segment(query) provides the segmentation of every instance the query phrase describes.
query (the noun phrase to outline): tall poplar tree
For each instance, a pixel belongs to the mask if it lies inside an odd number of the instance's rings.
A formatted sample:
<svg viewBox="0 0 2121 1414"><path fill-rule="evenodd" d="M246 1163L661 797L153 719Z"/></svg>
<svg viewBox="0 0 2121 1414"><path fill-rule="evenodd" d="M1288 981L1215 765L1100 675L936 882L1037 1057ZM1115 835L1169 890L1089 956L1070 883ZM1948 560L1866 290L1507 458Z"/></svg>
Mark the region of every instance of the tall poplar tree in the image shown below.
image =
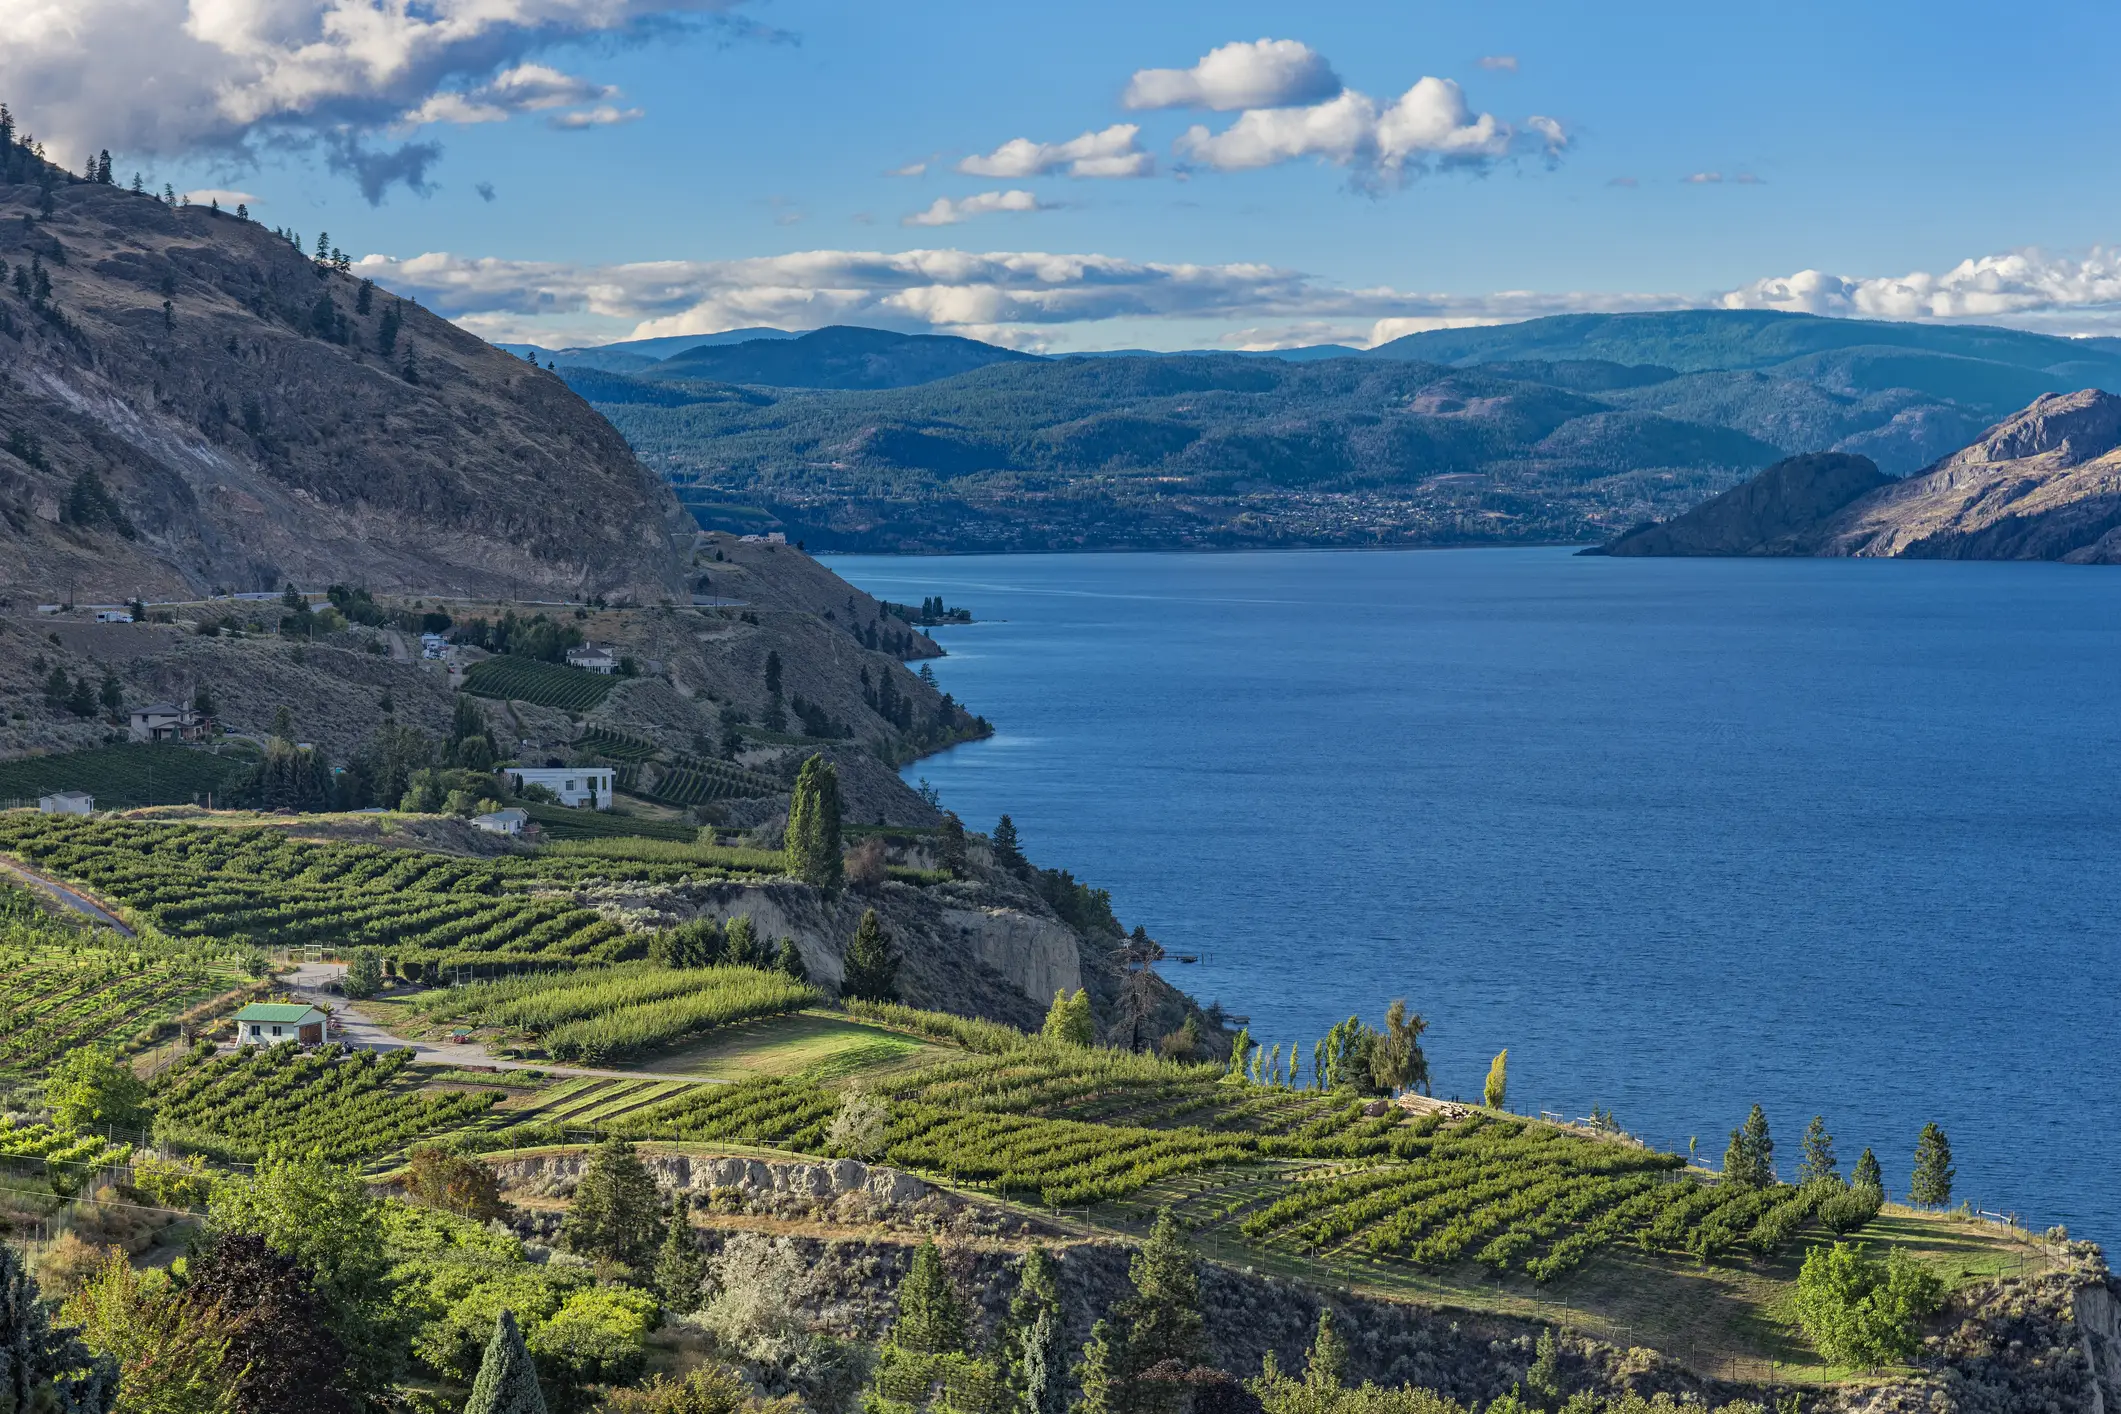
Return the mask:
<svg viewBox="0 0 2121 1414"><path fill-rule="evenodd" d="M789 871L804 882L835 890L844 879L841 849L842 807L836 768L821 755L813 755L802 765L792 791L785 842Z"/></svg>
<svg viewBox="0 0 2121 1414"><path fill-rule="evenodd" d="M1502 1108L1506 1102L1507 1092L1507 1050L1505 1047L1493 1060L1484 1082L1483 1103L1490 1108Z"/></svg>

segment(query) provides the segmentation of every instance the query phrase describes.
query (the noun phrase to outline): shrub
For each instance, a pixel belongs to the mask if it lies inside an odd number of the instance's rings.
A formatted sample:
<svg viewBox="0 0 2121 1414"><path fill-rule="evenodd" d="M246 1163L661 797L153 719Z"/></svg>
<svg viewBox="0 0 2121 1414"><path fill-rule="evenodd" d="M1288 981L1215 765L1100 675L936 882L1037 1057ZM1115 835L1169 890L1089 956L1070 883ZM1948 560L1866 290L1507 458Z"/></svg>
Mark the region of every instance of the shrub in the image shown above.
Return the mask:
<svg viewBox="0 0 2121 1414"><path fill-rule="evenodd" d="M355 950L349 960L347 971L342 985L346 996L356 1000L374 997L383 987L383 974L380 954L370 947Z"/></svg>
<svg viewBox="0 0 2121 1414"><path fill-rule="evenodd" d="M1853 1185L1827 1198L1819 1207L1818 1216L1823 1225L1838 1234L1845 1234L1858 1230L1876 1217L1882 1206L1884 1196L1878 1188L1868 1185Z"/></svg>

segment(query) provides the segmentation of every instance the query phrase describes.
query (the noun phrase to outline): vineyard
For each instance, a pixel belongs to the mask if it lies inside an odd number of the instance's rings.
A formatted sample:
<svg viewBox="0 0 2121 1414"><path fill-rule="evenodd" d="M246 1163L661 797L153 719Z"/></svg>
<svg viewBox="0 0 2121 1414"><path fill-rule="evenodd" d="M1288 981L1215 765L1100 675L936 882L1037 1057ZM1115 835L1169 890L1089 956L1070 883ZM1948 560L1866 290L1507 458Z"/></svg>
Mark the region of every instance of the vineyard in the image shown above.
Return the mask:
<svg viewBox="0 0 2121 1414"><path fill-rule="evenodd" d="M568 889L613 874L613 865L591 855L516 856L476 859L367 845L298 840L267 828L211 828L130 821L98 821L15 813L0 815L0 847L49 872L81 882L175 938L212 940L224 946L378 948L414 971L472 968L490 971L614 962L643 953L647 941L577 902ZM715 862L703 854L683 861L627 860L622 871L628 879L657 882L770 875L778 870Z"/></svg>
<svg viewBox="0 0 2121 1414"><path fill-rule="evenodd" d="M171 959L75 941L59 926L28 923L0 928L0 1077L40 1075L71 1048L92 1042L106 1044L136 1041L190 1006L236 986L235 974L186 959Z"/></svg>
<svg viewBox="0 0 2121 1414"><path fill-rule="evenodd" d="M673 969L627 966L588 973L521 977L438 992L417 1003L417 1010L431 1018L515 1030L540 1040L553 1059L595 1063L625 1057L703 1035L720 1026L796 1010L821 1000L817 990L779 973L744 967Z"/></svg>
<svg viewBox="0 0 2121 1414"><path fill-rule="evenodd" d="M465 691L476 696L506 700L516 700L572 712L586 712L599 704L619 681L614 677L537 659L503 655L472 664L465 674Z"/></svg>
<svg viewBox="0 0 2121 1414"><path fill-rule="evenodd" d="M97 1134L80 1134L44 1123L15 1126L0 1118L0 1166L43 1173L57 1192L70 1194L82 1186L88 1177L105 1168L126 1163L132 1157L132 1146Z"/></svg>
<svg viewBox="0 0 2121 1414"><path fill-rule="evenodd" d="M637 762L644 761L655 755L660 748L652 741L605 727L592 726L586 729L574 743L578 749L617 762Z"/></svg>
<svg viewBox="0 0 2121 1414"><path fill-rule="evenodd" d="M715 800L765 797L778 794L784 787L766 777L725 762L679 753L674 764L643 767L643 771L654 771L653 783L637 791L652 799L677 806L690 806Z"/></svg>
<svg viewBox="0 0 2121 1414"><path fill-rule="evenodd" d="M251 758L238 753L221 754L174 744L127 743L72 752L0 762L0 804L11 800L31 803L42 794L73 789L91 793L100 809L129 808L154 804L186 804L226 789L250 768Z"/></svg>
<svg viewBox="0 0 2121 1414"><path fill-rule="evenodd" d="M211 1047L201 1047L159 1081L155 1090L155 1140L209 1155L220 1162L253 1162L270 1146L284 1146L295 1152L319 1151L332 1162L357 1162L393 1153L426 1136L471 1123L483 1116L498 1098L492 1091L419 1092L417 1079L407 1075L411 1051L349 1053L335 1045L306 1052L288 1044L264 1050L249 1048L216 1058Z"/></svg>
<svg viewBox="0 0 2121 1414"><path fill-rule="evenodd" d="M639 838L689 842L698 836L698 827L681 821L654 820L619 812L583 809L540 803L529 803L521 806L547 840L562 841ZM622 790L626 788L623 774L618 782Z"/></svg>

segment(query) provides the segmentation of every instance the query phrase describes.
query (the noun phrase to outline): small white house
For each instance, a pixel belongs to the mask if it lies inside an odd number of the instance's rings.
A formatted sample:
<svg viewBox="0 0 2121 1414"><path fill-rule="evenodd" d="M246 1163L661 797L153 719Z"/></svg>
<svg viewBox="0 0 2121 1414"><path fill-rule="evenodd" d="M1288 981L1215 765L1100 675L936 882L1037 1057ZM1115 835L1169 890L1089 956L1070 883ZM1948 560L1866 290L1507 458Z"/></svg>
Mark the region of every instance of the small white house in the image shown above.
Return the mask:
<svg viewBox="0 0 2121 1414"><path fill-rule="evenodd" d="M593 809L612 809L614 804L616 770L610 767L541 767L503 766L498 772L515 792L534 784L552 791L561 804L572 807L587 806Z"/></svg>
<svg viewBox="0 0 2121 1414"><path fill-rule="evenodd" d="M130 713L129 738L136 742L163 741L190 741L203 739L210 734L212 724L206 715L188 706L165 702L134 708Z"/></svg>
<svg viewBox="0 0 2121 1414"><path fill-rule="evenodd" d="M488 832L510 836L520 836L528 826L529 818L526 811L519 808L507 808L474 817L471 823L474 827Z"/></svg>
<svg viewBox="0 0 2121 1414"><path fill-rule="evenodd" d="M316 1006L298 1003L251 1003L234 1014L238 1044L268 1046L294 1041L304 1045L322 1044L327 1038L328 1015Z"/></svg>
<svg viewBox="0 0 2121 1414"><path fill-rule="evenodd" d="M90 816L95 808L92 794L76 791L66 791L44 795L39 798L40 813L64 815Z"/></svg>
<svg viewBox="0 0 2121 1414"><path fill-rule="evenodd" d="M617 659L610 647L597 645L584 645L567 650L566 661L569 666L605 675L613 674L617 666Z"/></svg>
<svg viewBox="0 0 2121 1414"><path fill-rule="evenodd" d="M784 545L788 543L784 532L770 532L763 535L757 534L747 534L740 537L740 543L751 544L761 544Z"/></svg>

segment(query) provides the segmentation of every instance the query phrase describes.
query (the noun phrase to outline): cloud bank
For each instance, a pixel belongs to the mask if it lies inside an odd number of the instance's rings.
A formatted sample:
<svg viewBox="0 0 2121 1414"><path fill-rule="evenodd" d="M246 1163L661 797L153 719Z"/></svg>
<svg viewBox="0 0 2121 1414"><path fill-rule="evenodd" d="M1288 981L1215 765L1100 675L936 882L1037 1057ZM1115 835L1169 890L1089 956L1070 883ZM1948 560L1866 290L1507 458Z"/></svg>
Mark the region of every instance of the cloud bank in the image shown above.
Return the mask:
<svg viewBox="0 0 2121 1414"><path fill-rule="evenodd" d="M1761 309L1886 319L1974 320L2066 333L2121 329L2121 247L2101 247L2081 256L2051 256L2032 249L1967 261L1941 274L1846 278L1807 271L1710 293L1509 291L1465 294L1346 287L1273 265L1140 262L1107 255L932 249L897 252L818 250L733 261L667 261L596 267L498 260L434 253L402 259L372 254L359 262L360 272L490 338L566 343L706 332L757 325L804 329L835 323L964 334L1024 347L1059 342L1094 348L1105 329L1125 329L1130 339L1165 325L1189 346L1218 338L1233 348L1338 342L1370 345L1424 329L1513 321L1555 314L1695 308Z"/></svg>
<svg viewBox="0 0 2121 1414"><path fill-rule="evenodd" d="M431 124L501 122L515 114L609 99L613 90L529 61L539 51L588 39L623 37L679 18L717 16L739 0L305 0L0 0L0 88L59 160L72 167L91 150L109 148L131 156L162 157L204 152L247 160L263 143L325 146L328 165L354 177L373 201L395 182L419 189L439 151L431 142L376 146L385 130ZM578 127L613 121L591 108Z"/></svg>

